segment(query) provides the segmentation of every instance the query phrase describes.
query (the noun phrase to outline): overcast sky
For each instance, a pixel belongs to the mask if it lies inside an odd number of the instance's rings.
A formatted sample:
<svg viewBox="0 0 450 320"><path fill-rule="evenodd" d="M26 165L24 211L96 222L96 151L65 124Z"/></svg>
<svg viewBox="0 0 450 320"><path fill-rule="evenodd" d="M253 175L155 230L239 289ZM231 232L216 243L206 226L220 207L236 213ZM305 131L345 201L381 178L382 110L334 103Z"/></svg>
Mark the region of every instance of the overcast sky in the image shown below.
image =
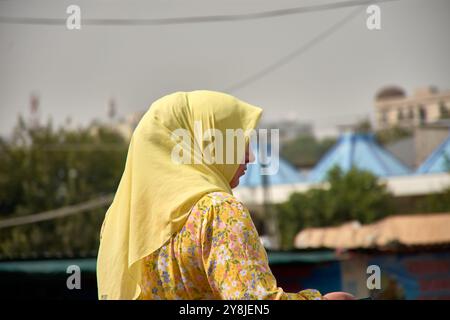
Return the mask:
<svg viewBox="0 0 450 320"><path fill-rule="evenodd" d="M256 20L155 26L84 26L78 31L68 31L65 26L22 25L0 23L0 134L8 134L16 121L18 113L27 114L31 93L37 93L41 101L40 109L43 118L52 117L57 124L69 116L77 123L86 124L94 118L105 118L108 100L115 99L119 115L146 109L157 98L173 91L201 89L224 90L277 61L316 37L356 8L352 7ZM405 88L408 93L419 86L434 85L443 90L450 89L450 0L402 0L381 4L381 30L369 31L366 27L366 14L364 8L349 22L296 58L258 80L234 92L237 97L265 108L265 120L295 118L304 121L312 121L321 134L332 133L336 124L346 123L365 116L373 116L373 96L383 85L396 84ZM323 3L337 2L342 0L277 0L181 0L123 1L1 0L0 5L0 17L15 17L67 18L66 9L70 4L80 5L82 18L162 18L249 13Z"/></svg>

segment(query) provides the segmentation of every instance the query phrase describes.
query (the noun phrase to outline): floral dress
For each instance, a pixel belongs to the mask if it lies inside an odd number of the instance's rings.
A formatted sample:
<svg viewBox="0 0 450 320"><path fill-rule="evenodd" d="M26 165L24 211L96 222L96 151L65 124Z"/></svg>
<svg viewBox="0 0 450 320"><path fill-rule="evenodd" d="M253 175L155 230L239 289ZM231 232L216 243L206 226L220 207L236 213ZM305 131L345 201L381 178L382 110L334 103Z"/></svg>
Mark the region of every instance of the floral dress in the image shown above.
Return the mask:
<svg viewBox="0 0 450 320"><path fill-rule="evenodd" d="M212 192L201 198L193 208L183 228L177 233L161 248L144 259L144 264L140 299L261 299L320 300L323 296L316 290L304 290L297 293L287 293L277 286L276 281L269 267L266 251L262 245L248 210L233 196L223 192Z"/></svg>

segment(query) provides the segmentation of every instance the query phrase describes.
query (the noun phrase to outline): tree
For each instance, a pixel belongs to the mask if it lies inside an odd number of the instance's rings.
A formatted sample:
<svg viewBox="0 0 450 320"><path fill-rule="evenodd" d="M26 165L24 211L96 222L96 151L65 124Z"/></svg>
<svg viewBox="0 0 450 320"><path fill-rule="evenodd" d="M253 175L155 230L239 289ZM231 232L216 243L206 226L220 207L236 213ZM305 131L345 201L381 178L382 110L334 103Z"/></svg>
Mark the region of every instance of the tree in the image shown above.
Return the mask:
<svg viewBox="0 0 450 320"><path fill-rule="evenodd" d="M331 138L324 139L319 142L314 136L308 135L301 135L294 140L288 142L282 147L281 151L281 155L286 159L292 163L298 166L312 166L317 163L324 154L335 144L336 140Z"/></svg>
<svg viewBox="0 0 450 320"><path fill-rule="evenodd" d="M450 117L450 112L446 105L444 101L440 101L439 106L439 113L440 111L439 119L449 119Z"/></svg>
<svg viewBox="0 0 450 320"><path fill-rule="evenodd" d="M115 130L100 126L95 130L91 127L76 130L54 129L51 123L40 127L30 127L20 118L10 140L0 139L0 218L8 218L32 214L83 202L115 191L124 166L127 148L127 142ZM100 209L64 218L33 224L2 229L0 235L0 255L9 256L34 252L75 252L96 250L101 223L106 209Z"/></svg>
<svg viewBox="0 0 450 320"><path fill-rule="evenodd" d="M345 173L338 167L334 167L328 174L327 179L329 183L329 188L324 189L316 188L311 189L304 193L295 193L291 195L288 201L278 206L280 232L282 240L282 247L287 249L292 247L293 239L298 231L304 228L313 227L322 227L336 225L352 220L356 220L362 223L371 223L384 217L392 211L392 197L385 185L379 184L377 177L369 172L353 168Z"/></svg>
<svg viewBox="0 0 450 320"><path fill-rule="evenodd" d="M410 137L414 134L412 130L413 129L396 126L394 127L378 131L376 134L376 139L381 145L385 145L394 142L398 141L405 138Z"/></svg>
<svg viewBox="0 0 450 320"><path fill-rule="evenodd" d="M358 133L369 133L373 132L372 125L370 121L371 120L365 119L360 121L354 126L354 131Z"/></svg>
<svg viewBox="0 0 450 320"><path fill-rule="evenodd" d="M445 188L440 192L427 195L419 204L419 208L420 212L426 212L437 213L450 212L450 185ZM450 174L450 157L446 152L444 155L444 163L447 174Z"/></svg>

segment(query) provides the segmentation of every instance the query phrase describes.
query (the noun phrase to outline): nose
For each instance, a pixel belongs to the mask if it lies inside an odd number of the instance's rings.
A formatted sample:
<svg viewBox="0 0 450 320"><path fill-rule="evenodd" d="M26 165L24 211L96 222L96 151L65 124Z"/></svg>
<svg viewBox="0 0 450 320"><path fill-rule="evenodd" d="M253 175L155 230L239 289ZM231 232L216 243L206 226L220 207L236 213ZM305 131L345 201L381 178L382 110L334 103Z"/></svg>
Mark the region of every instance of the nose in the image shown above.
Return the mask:
<svg viewBox="0 0 450 320"><path fill-rule="evenodd" d="M249 160L245 163L253 162L255 159L255 157L251 147L249 147L248 151L248 155L247 160Z"/></svg>

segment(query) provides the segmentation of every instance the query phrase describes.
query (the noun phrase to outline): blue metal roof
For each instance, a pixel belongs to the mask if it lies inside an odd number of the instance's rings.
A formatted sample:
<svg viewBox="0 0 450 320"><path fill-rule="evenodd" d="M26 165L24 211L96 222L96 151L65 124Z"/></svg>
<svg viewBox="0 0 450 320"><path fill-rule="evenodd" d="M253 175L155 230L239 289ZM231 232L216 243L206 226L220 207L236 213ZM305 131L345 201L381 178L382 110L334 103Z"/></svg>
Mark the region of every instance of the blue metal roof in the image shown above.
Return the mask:
<svg viewBox="0 0 450 320"><path fill-rule="evenodd" d="M324 181L329 170L337 164L345 173L354 166L359 169L368 171L380 177L410 174L411 170L397 159L390 153L377 144L374 138L373 134L349 133L344 133L328 153L322 158L312 171L309 177L309 181L314 182L319 182Z"/></svg>
<svg viewBox="0 0 450 320"><path fill-rule="evenodd" d="M278 170L275 174L271 175L267 175L268 185L273 185L292 184L306 181L306 178L302 176L298 170L292 165L287 161L279 157L279 163ZM263 168L259 160L259 156L258 148L253 147L255 158L256 159L254 163L249 163L247 166L247 171L245 175L240 178L239 186L244 187L255 187L262 186L263 182L263 177L261 173ZM269 160L275 156L271 154L271 147L270 144L267 148L267 156Z"/></svg>
<svg viewBox="0 0 450 320"><path fill-rule="evenodd" d="M450 134L443 143L433 151L429 157L420 165L416 172L420 174L430 173L434 173L447 172L450 170Z"/></svg>

